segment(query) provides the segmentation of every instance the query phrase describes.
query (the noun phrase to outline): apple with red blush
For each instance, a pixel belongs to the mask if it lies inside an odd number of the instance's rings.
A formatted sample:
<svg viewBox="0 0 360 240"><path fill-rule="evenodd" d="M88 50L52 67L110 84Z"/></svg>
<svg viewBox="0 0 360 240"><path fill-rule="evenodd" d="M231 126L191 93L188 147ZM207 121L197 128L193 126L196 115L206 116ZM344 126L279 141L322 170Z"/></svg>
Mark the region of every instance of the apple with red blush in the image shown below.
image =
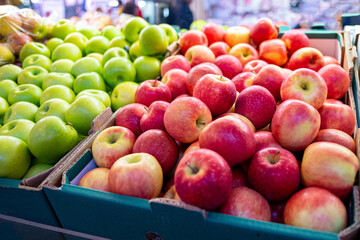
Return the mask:
<svg viewBox="0 0 360 240"><path fill-rule="evenodd" d="M259 59L259 56L257 51L254 47L247 43L239 43L231 48L229 52L229 54L234 56L237 58L238 58L242 65L243 66L247 63L253 60Z"/></svg>
<svg viewBox="0 0 360 240"><path fill-rule="evenodd" d="M330 64L336 64L340 66L341 66L341 65L337 59L331 56L324 56L324 66Z"/></svg>
<svg viewBox="0 0 360 240"><path fill-rule="evenodd" d="M211 63L215 61L215 56L213 52L206 46L199 45L195 45L195 46L190 47L185 54L185 57L189 62L192 68L193 67L202 63L209 62Z"/></svg>
<svg viewBox="0 0 360 240"><path fill-rule="evenodd" d="M209 46L210 45L215 42L222 42L225 34L225 32L223 28L220 24L214 23L209 22L204 25L201 30L206 36L208 41Z"/></svg>
<svg viewBox="0 0 360 240"><path fill-rule="evenodd" d="M255 140L256 144L256 152L257 152L265 148L270 148L268 147L277 148L282 148L281 146L275 138L272 133L273 132L265 131L259 131L254 133Z"/></svg>
<svg viewBox="0 0 360 240"><path fill-rule="evenodd" d="M256 74L252 72L243 72L241 73L240 73L231 79L235 85L236 88L239 93L245 89L246 88L252 85L252 83L256 77Z"/></svg>
<svg viewBox="0 0 360 240"><path fill-rule="evenodd" d="M256 129L253 123L246 117L240 114L233 112L228 112L223 114L222 114L218 116L217 117L216 119L227 116L232 116L239 119L240 120L245 122L250 128L253 133L257 132L256 131Z"/></svg>
<svg viewBox="0 0 360 240"><path fill-rule="evenodd" d="M230 50L230 46L227 43L223 42L214 42L209 46L210 50L214 53L215 57L217 57L223 55L228 54Z"/></svg>
<svg viewBox="0 0 360 240"><path fill-rule="evenodd" d="M318 133L316 137L313 142L331 142L339 144L347 148L353 152L354 154L356 150L356 145L354 139L349 135L342 131L335 129L323 129L318 132Z"/></svg>
<svg viewBox="0 0 360 240"><path fill-rule="evenodd" d="M135 103L139 103L144 105L146 106L150 106L150 104L156 101L162 101L171 102L172 99L171 92L168 86L160 81L156 80L147 80L141 83L138 87L135 92L135 96L134 97Z"/></svg>
<svg viewBox="0 0 360 240"><path fill-rule="evenodd" d="M242 26L230 26L226 31L224 35L224 42L225 42L231 47L232 47L240 43L250 43L250 32L249 28Z"/></svg>
<svg viewBox="0 0 360 240"><path fill-rule="evenodd" d="M265 61L270 64L274 64L278 66L282 66L287 63L288 59L287 54L285 43L282 40L278 39L269 39L271 40L266 40L261 43L259 47L259 57L260 59Z"/></svg>
<svg viewBox="0 0 360 240"><path fill-rule="evenodd" d="M207 47L208 45L208 41L206 36L202 31L198 30L189 30L182 34L179 40L179 46L182 53L185 54L190 47L197 45L202 45Z"/></svg>
<svg viewBox="0 0 360 240"><path fill-rule="evenodd" d="M336 64L328 64L321 68L318 72L319 75L324 79L327 86L328 91L327 94L327 98L338 99L340 99L345 95L349 88L350 84L350 79L349 75L345 70L345 69L340 66Z"/></svg>
<svg viewBox="0 0 360 240"><path fill-rule="evenodd" d="M278 35L278 30L277 30L275 25L271 19L266 17L257 20L250 28L250 37L253 43L257 46L259 46L263 41L271 39L276 39Z"/></svg>
<svg viewBox="0 0 360 240"><path fill-rule="evenodd" d="M203 63L194 67L189 71L186 82L186 87L190 95L193 95L193 90L198 80L203 76L207 74L223 75L222 74L221 70L214 64L212 63Z"/></svg>
<svg viewBox="0 0 360 240"><path fill-rule="evenodd" d="M145 105L137 103L131 103L121 108L116 112L115 121L115 125L118 126L122 126L132 131L136 137L140 135L142 132L140 125L140 123L141 119L144 114L148 113L149 109Z"/></svg>
<svg viewBox="0 0 360 240"><path fill-rule="evenodd" d="M166 73L167 72L173 69L181 69L185 71L185 72L189 72L191 68L189 61L182 55L173 55L175 56L170 56L164 59L161 64L161 76L164 77Z"/></svg>
<svg viewBox="0 0 360 240"><path fill-rule="evenodd" d="M292 29L288 31L287 31L282 35L281 40L285 43L287 51L289 57L296 51L301 48L306 47L310 47L310 40L306 34L302 31L297 29Z"/></svg>
<svg viewBox="0 0 360 240"><path fill-rule="evenodd" d="M317 71L320 69L324 66L324 60L322 52L315 48L311 47L303 47L294 52L290 58L287 65L287 68L294 70L301 68L307 68L312 70Z"/></svg>
<svg viewBox="0 0 360 240"><path fill-rule="evenodd" d="M108 192L110 191L108 181L109 172L109 168L102 167L98 167L98 168L93 169L86 173L80 180L78 184L78 186L86 188L88 188L96 190Z"/></svg>
<svg viewBox="0 0 360 240"><path fill-rule="evenodd" d="M157 129L164 130L165 132L165 127L163 122L164 114L166 110L169 105L169 103L164 101L155 101L147 108L147 112L143 114L140 120L140 127L142 132L144 132L151 129Z"/></svg>
<svg viewBox="0 0 360 240"><path fill-rule="evenodd" d="M222 55L218 57L217 56L215 60L213 63L219 67L225 77L231 79L240 73L241 73L242 69L242 65L240 61L235 57L231 55L227 54L226 55Z"/></svg>
<svg viewBox="0 0 360 240"><path fill-rule="evenodd" d="M243 72L247 72L258 73L261 69L263 67L267 65L268 65L268 63L262 60L258 59L259 60L253 60L251 61L246 64L245 65L242 70Z"/></svg>

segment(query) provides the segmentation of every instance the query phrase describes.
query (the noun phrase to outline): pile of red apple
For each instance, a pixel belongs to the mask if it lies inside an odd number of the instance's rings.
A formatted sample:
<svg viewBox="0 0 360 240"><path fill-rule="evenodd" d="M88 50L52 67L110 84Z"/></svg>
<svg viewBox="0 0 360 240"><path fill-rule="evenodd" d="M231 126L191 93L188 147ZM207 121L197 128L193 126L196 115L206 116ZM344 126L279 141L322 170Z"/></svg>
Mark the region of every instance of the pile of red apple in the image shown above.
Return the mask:
<svg viewBox="0 0 360 240"><path fill-rule="evenodd" d="M81 186L147 199L161 196L176 199L204 209L256 220L279 222L290 225L322 231L339 232L347 226L347 211L344 203L350 196L359 167L353 135L356 123L352 109L341 101L348 90L350 82L348 74L334 58L325 56L318 50L309 46L309 39L302 31L290 30L277 40L278 32L270 19L259 19L252 27L239 26L229 28L225 33L221 26L211 23L206 24L201 31L193 30L184 33L179 40L179 46L183 55L177 55L166 58L161 65L162 80L147 80L140 84L135 93L135 102L119 109L115 114L115 125L100 132L93 142L92 151L97 168L87 173L80 181Z"/></svg>

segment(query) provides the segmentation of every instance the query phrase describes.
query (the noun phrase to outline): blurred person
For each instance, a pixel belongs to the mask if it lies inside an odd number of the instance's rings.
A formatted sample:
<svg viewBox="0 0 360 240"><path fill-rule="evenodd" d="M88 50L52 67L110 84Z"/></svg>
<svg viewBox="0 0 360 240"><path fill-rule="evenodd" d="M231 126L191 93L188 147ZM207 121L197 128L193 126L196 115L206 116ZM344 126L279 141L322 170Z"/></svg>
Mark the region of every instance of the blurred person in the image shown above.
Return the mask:
<svg viewBox="0 0 360 240"><path fill-rule="evenodd" d="M189 29L191 24L193 21L193 14L189 6L191 4L192 0L177 0L177 1L176 5L172 8L170 9L169 20L169 24L173 25L177 25L182 29Z"/></svg>
<svg viewBox="0 0 360 240"><path fill-rule="evenodd" d="M138 15L138 12L136 4L132 1L130 1L126 3L122 9L122 11L117 21L117 25L120 27L128 20Z"/></svg>

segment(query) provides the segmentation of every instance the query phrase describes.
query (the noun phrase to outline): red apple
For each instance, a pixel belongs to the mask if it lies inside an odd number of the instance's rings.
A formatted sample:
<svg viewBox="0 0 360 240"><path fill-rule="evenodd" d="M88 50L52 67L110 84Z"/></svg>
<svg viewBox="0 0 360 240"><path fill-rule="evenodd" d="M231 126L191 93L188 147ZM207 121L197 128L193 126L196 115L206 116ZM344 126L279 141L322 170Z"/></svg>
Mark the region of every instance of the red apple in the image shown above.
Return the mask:
<svg viewBox="0 0 360 240"><path fill-rule="evenodd" d="M181 69L171 69L164 75L161 81L163 84L167 85L171 92L172 99L174 99L179 96L183 94L188 94L188 92L186 86L186 82L188 74L187 72Z"/></svg>
<svg viewBox="0 0 360 240"><path fill-rule="evenodd" d="M350 84L350 79L349 75L341 66L334 64L328 64L321 68L318 72L319 75L324 79L328 89L327 98L340 99L343 97L349 88Z"/></svg>
<svg viewBox="0 0 360 240"><path fill-rule="evenodd" d="M242 70L243 72L247 72L258 73L261 69L263 67L267 65L268 65L268 63L262 60L258 59L259 60L253 60L249 62L244 66Z"/></svg>
<svg viewBox="0 0 360 240"><path fill-rule="evenodd" d="M247 175L241 167L235 167L233 168L232 169L232 177L233 179L232 184L232 188L242 187L246 187L248 186Z"/></svg>
<svg viewBox="0 0 360 240"><path fill-rule="evenodd" d="M310 41L308 37L303 31L296 29L292 29L288 31L287 31L282 35L281 40L285 43L289 58L295 51L296 51L301 48L306 47L310 47Z"/></svg>
<svg viewBox="0 0 360 240"><path fill-rule="evenodd" d="M257 152L250 161L250 165L248 171L248 180L251 186L269 201L273 201L276 202L286 200L295 192L298 190L300 182L300 171L298 161L293 154L285 149L281 148L266 148Z"/></svg>
<svg viewBox="0 0 360 240"><path fill-rule="evenodd" d="M243 72L241 73L240 73L231 79L235 85L236 88L239 93L245 89L246 88L252 85L252 83L256 76L256 74L252 72Z"/></svg>
<svg viewBox="0 0 360 240"><path fill-rule="evenodd" d="M161 64L161 76L164 77L166 73L167 72L173 69L180 69L186 71L184 72L189 72L191 68L189 61L182 55L173 55L175 56L171 56L164 59Z"/></svg>
<svg viewBox="0 0 360 240"><path fill-rule="evenodd" d="M221 213L239 217L257 220L262 221L271 221L271 211L270 206L266 199L257 192L250 188L244 186L242 187L233 188L229 197L226 201L221 207L219 211Z"/></svg>
<svg viewBox="0 0 360 240"><path fill-rule="evenodd" d="M223 42L215 42L209 46L210 50L214 53L215 57L217 57L223 55L228 54L229 50L230 52L230 47L227 43Z"/></svg>
<svg viewBox="0 0 360 240"><path fill-rule="evenodd" d="M336 64L340 66L341 66L338 60L335 58L331 56L324 56L324 66L330 64Z"/></svg>
<svg viewBox="0 0 360 240"><path fill-rule="evenodd" d="M79 182L78 186L79 186L96 190L104 191L108 192L110 191L108 181L109 172L109 168L104 168L100 167L91 170L84 175Z"/></svg>
<svg viewBox="0 0 360 240"><path fill-rule="evenodd" d="M179 42L179 46L182 53L185 54L189 48L195 45L199 45L208 46L208 41L205 34L199 30L191 30L187 31L180 37Z"/></svg>
<svg viewBox="0 0 360 240"><path fill-rule="evenodd" d="M134 98L135 99L135 103L139 103L144 105L149 107L151 103L161 100L162 101L171 102L172 99L171 92L168 86L161 82L157 80L146 80L140 84L136 90Z"/></svg>
<svg viewBox="0 0 360 240"><path fill-rule="evenodd" d="M240 61L235 57L231 55L227 54L226 55L222 55L216 58L214 62L214 64L218 66L222 72L224 76L230 79L231 79L240 73L241 73L242 69L242 65Z"/></svg>
<svg viewBox="0 0 360 240"><path fill-rule="evenodd" d="M193 90L198 80L203 76L207 74L211 74L222 75L222 73L221 71L215 64L211 63L202 63L192 68L189 72L187 77L186 84L187 89L191 96L193 94Z"/></svg>
<svg viewBox="0 0 360 240"><path fill-rule="evenodd" d="M223 41L224 36L225 32L223 28L220 24L215 23L211 23L209 22L204 25L201 30L206 36L208 41L209 46L210 45L215 42L219 42Z"/></svg>
<svg viewBox="0 0 360 240"><path fill-rule="evenodd" d="M195 46L190 47L185 54L185 58L190 62L191 67L193 67L197 65L202 63L209 62L211 63L215 61L215 56L213 52L206 46L199 45L195 45Z"/></svg>
<svg viewBox="0 0 360 240"><path fill-rule="evenodd" d="M134 144L136 139L132 131L125 127L117 126L114 126L107 128L100 132L96 137L93 142L92 147L92 152L94 160L97 166L100 167L110 168L114 163L117 160L121 157L131 153Z"/></svg>
<svg viewBox="0 0 360 240"><path fill-rule="evenodd" d="M271 123L271 130L275 138L280 144L283 147L291 151L300 151L306 148L315 138L320 128L320 115L318 111L313 107L311 105L299 100L286 100L278 106Z"/></svg>
<svg viewBox="0 0 360 240"><path fill-rule="evenodd" d="M207 149L198 149L187 154L181 159L176 169L174 178L176 190L182 201L195 206L209 210L215 209L225 202L231 193L232 185L232 174L229 166L225 159L215 152Z"/></svg>
<svg viewBox="0 0 360 240"><path fill-rule="evenodd" d="M194 97L182 97L174 100L170 104L166 110L164 116L164 123L166 131L176 140L182 143L191 143L197 140L199 136L201 131L212 121L211 113L208 107L200 100Z"/></svg>
<svg viewBox="0 0 360 240"><path fill-rule="evenodd" d="M271 19L266 17L267 18L261 18L259 19L251 26L250 31L250 37L253 43L257 46L259 46L263 41L277 38L278 34L278 32L275 25L274 24Z"/></svg>
<svg viewBox="0 0 360 240"><path fill-rule="evenodd" d="M179 196L176 191L175 185L172 185L165 193L163 197L164 198L176 200L180 200L179 201L181 200Z"/></svg>
<svg viewBox="0 0 360 240"><path fill-rule="evenodd" d="M274 148L281 148L281 146L274 137L272 133L273 132L263 131L259 131L255 133L254 134L256 145L256 152L257 152L265 148L271 147Z"/></svg>
<svg viewBox="0 0 360 240"><path fill-rule="evenodd" d="M169 103L164 101L155 101L149 106L148 111L144 114L143 115L140 120L140 127L142 132L144 132L150 129L157 129L164 130L165 132L165 127L163 122L164 114L166 110L169 105Z"/></svg>
<svg viewBox="0 0 360 240"><path fill-rule="evenodd" d="M244 121L250 128L253 133L257 132L256 131L256 129L252 122L247 118L244 116L240 114L233 112L229 112L222 114L218 116L217 117L216 119L227 116L232 116L241 120L242 121Z"/></svg>
<svg viewBox="0 0 360 240"><path fill-rule="evenodd" d="M200 134L199 138L200 148L205 148L210 149L218 153L225 158L231 167L250 159L255 152L255 148L256 148L254 135L247 123L235 117L231 116L226 116L217 119L210 123Z"/></svg>
<svg viewBox="0 0 360 240"><path fill-rule="evenodd" d="M225 42L231 47L232 47L240 43L250 43L250 30L247 28L243 26L232 26L227 29L224 36L224 42Z"/></svg>
<svg viewBox="0 0 360 240"><path fill-rule="evenodd" d="M239 43L231 48L229 52L229 54L234 56L237 58L238 58L242 65L243 66L247 63L253 60L255 60L259 58L257 50L252 46L250 44L244 43Z"/></svg>
<svg viewBox="0 0 360 240"><path fill-rule="evenodd" d="M282 40L278 39L271 39L262 42L259 47L259 58L262 60L266 61L267 63L274 64L278 66L283 66L288 60L286 48L285 44Z"/></svg>
<svg viewBox="0 0 360 240"><path fill-rule="evenodd" d="M119 109L116 114L115 121L115 125L118 126L122 126L127 128L133 132L136 137L140 135L142 132L140 125L140 123L142 116L148 112L148 110L146 106L142 104L137 103L133 103L125 106Z"/></svg>
<svg viewBox="0 0 360 240"><path fill-rule="evenodd" d="M187 147L183 154L183 156L184 156L189 153L198 149L200 149L199 143L200 142L196 141L194 142Z"/></svg>
<svg viewBox="0 0 360 240"><path fill-rule="evenodd" d="M301 68L308 68L312 70L317 71L323 67L324 66L324 62L323 55L318 49L311 47L304 47L294 52L290 58L287 66L289 69L294 70Z"/></svg>
<svg viewBox="0 0 360 240"><path fill-rule="evenodd" d="M235 112L240 114L248 118L254 125L256 129L260 129L268 125L272 119L276 109L276 102L272 94L265 88L261 86L254 86L256 85L245 88L238 96L235 105Z"/></svg>
<svg viewBox="0 0 360 240"><path fill-rule="evenodd" d="M339 144L347 148L353 152L354 154L356 150L356 145L354 139L350 136L344 132L336 129L323 129L318 132L318 133L315 139L314 138L314 142L331 142Z"/></svg>
<svg viewBox="0 0 360 240"><path fill-rule="evenodd" d="M286 203L284 211L284 223L288 225L315 230L337 233L344 229L347 225L347 211L342 201L337 197L335 195L324 189L316 187L309 187L301 190L294 194Z"/></svg>

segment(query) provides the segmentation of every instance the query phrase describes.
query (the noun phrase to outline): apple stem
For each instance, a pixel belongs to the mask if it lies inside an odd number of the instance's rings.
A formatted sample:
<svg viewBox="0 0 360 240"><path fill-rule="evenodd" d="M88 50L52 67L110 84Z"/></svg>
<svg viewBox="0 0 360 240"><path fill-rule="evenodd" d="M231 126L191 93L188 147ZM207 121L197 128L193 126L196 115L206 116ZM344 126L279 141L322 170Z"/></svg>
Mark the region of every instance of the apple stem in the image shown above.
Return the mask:
<svg viewBox="0 0 360 240"><path fill-rule="evenodd" d="M66 125L73 126L69 121L67 124L66 122Z"/></svg>
<svg viewBox="0 0 360 240"><path fill-rule="evenodd" d="M273 164L277 163L278 159L279 158L277 158L280 153L280 152L278 149L277 151L273 156L271 160L271 164Z"/></svg>
<svg viewBox="0 0 360 240"><path fill-rule="evenodd" d="M196 167L191 166L189 162L187 161L184 163L191 169L194 174L195 174L200 170Z"/></svg>
<svg viewBox="0 0 360 240"><path fill-rule="evenodd" d="M146 107L143 108L147 111L148 114L150 112L148 108Z"/></svg>

